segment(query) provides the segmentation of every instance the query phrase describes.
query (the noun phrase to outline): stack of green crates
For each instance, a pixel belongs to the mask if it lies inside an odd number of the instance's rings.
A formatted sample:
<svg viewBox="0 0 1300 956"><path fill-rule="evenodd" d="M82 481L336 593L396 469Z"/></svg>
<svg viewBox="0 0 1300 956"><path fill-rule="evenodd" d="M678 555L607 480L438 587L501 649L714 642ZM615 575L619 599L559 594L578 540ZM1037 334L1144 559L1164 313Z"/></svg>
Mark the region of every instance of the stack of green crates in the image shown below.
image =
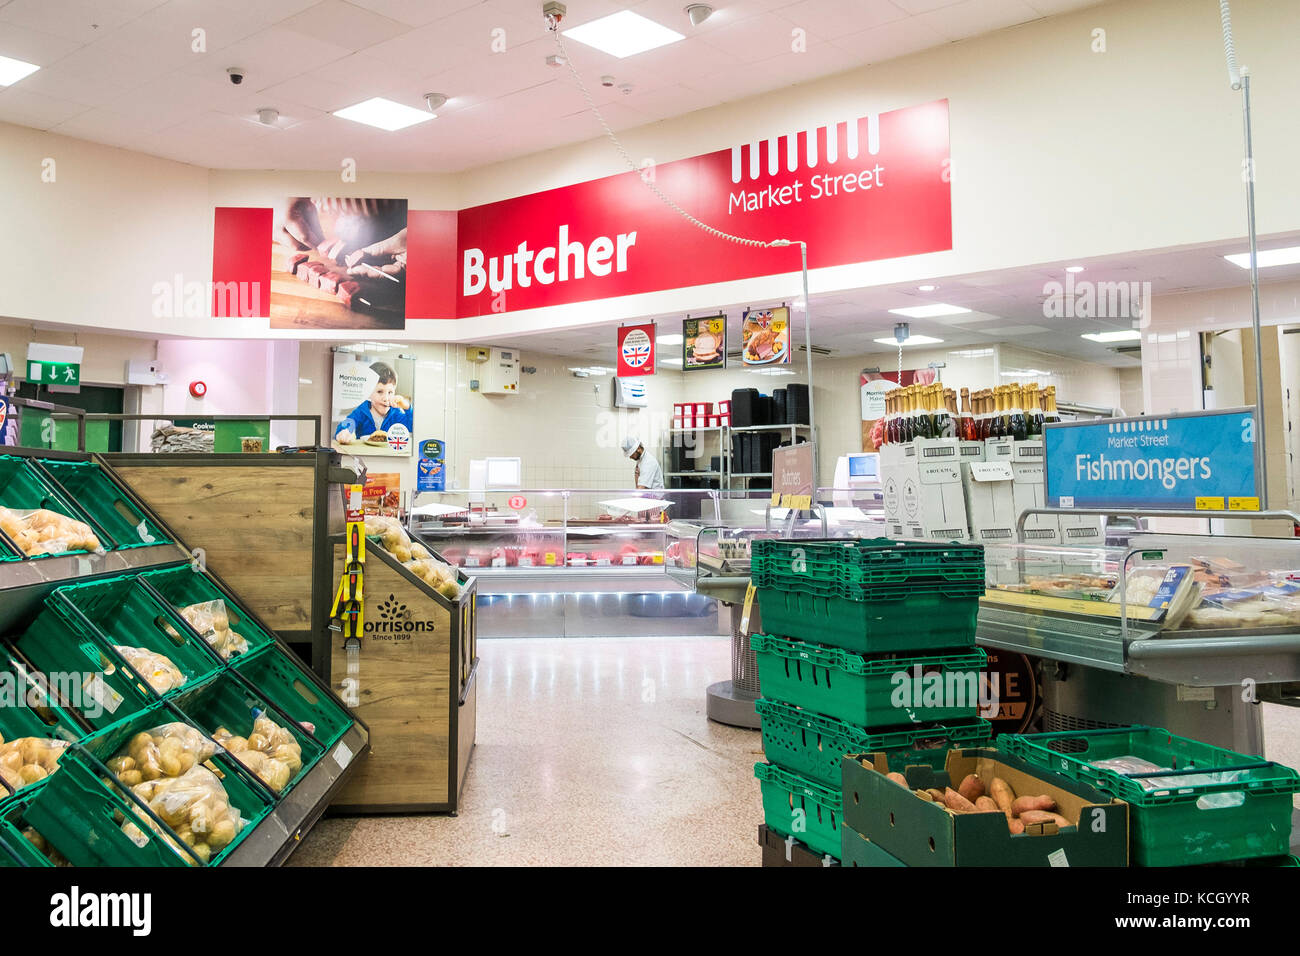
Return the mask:
<svg viewBox="0 0 1300 956"><path fill-rule="evenodd" d="M942 762L949 748L982 746L992 738L992 724L979 717L980 681L987 657L974 643L978 601L985 588L983 548L979 546L870 539L778 539L752 542L752 573L765 633L751 636L764 698L757 702L767 763L754 767L762 789L766 826L803 842L816 852L847 860L845 846L852 846L855 860L864 837L842 826L841 757L847 753L887 752L901 765Z"/></svg>
<svg viewBox="0 0 1300 956"><path fill-rule="evenodd" d="M1098 730L1003 736L999 746L1021 759L1090 785L1130 804L1131 820L1130 858L1133 865L1147 867L1231 864L1291 866L1290 845L1294 793L1300 792L1300 774L1289 767L1169 733L1165 729L1136 726ZM1142 771L1139 762L1159 769Z"/></svg>
<svg viewBox="0 0 1300 956"><path fill-rule="evenodd" d="M302 769L277 793L222 752L218 756L230 800L248 823L237 840L209 862L217 866L281 801L294 800L295 785L332 752L355 722L352 716L336 699L320 692L306 668L251 619L209 575L182 562L169 567L56 588L27 628L0 646L0 671L13 675L80 674L87 677L63 709L52 705L0 707L0 735L58 738L69 743L56 771L46 778L13 791L0 784L0 866L50 866L60 855L76 866L197 866L198 859L177 851L177 838L159 836L166 824L148 825L148 813L122 788L110 785L106 763L139 731L174 721L186 722L211 737L220 726L237 736L249 736L256 716L264 714L291 733L301 749ZM184 607L223 599L230 627L246 639L249 650L223 658L183 617ZM141 647L167 656L185 678L184 684L161 693L148 683L118 647ZM137 821L144 838L129 839L120 827L124 818ZM33 831L49 844L41 848L30 839Z"/></svg>

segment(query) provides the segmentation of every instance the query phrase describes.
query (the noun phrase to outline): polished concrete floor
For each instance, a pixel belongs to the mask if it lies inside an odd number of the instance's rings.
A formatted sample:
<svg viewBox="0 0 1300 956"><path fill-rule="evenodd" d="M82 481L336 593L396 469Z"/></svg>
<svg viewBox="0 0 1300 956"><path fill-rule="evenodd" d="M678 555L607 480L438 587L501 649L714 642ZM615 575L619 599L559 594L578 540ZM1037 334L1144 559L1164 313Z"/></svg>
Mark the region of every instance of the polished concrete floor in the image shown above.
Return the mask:
<svg viewBox="0 0 1300 956"><path fill-rule="evenodd" d="M727 638L507 639L480 643L478 738L459 816L354 817L325 819L305 839L290 865L758 865L756 831L763 813L752 765L763 757L760 734L712 724L705 716L704 688L730 676L730 650ZM1266 756L1292 766L1300 766L1300 710L1265 704Z"/></svg>
<svg viewBox="0 0 1300 956"><path fill-rule="evenodd" d="M360 817L325 819L314 828L290 861L292 865L758 865L760 854L755 835L763 813L752 765L763 758L760 734L714 724L705 717L705 687L730 676L730 646L728 638L504 639L479 644L478 737L459 816Z"/></svg>

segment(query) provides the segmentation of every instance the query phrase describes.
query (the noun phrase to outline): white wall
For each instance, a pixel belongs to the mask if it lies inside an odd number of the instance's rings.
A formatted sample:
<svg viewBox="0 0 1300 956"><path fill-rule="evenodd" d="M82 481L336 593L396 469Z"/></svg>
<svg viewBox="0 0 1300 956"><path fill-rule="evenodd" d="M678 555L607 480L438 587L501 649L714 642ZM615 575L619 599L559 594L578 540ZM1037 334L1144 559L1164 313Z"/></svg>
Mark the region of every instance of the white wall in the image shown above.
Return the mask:
<svg viewBox="0 0 1300 956"><path fill-rule="evenodd" d="M623 136L632 155L662 162L802 128L945 97L951 99L954 251L818 271L810 279L815 292L1218 241L1242 235L1239 98L1228 89L1216 16L1183 0L1138 0L1085 9L630 131ZM409 196L415 208L472 205L621 171L617 155L604 139L449 176L363 174L354 185L326 173L216 173L12 126L0 126L0 189L8 200L0 250L0 316L205 337L330 338L328 332L266 331L264 320L161 319L150 314L155 283L210 278L212 207L218 203L260 205L303 191ZM1300 101L1300 71L1294 70L1294 38L1300 30L1300 3L1240 0L1232 7L1238 48L1260 81L1254 91L1260 235L1300 229L1300 199L1283 160L1300 152L1300 126L1292 122L1294 102ZM709 303L786 297L796 290L790 275L465 321L434 331L418 323L393 338L478 337L697 309ZM57 183L40 182L42 158L57 159ZM1092 52L1092 30L1107 30L1107 53Z"/></svg>

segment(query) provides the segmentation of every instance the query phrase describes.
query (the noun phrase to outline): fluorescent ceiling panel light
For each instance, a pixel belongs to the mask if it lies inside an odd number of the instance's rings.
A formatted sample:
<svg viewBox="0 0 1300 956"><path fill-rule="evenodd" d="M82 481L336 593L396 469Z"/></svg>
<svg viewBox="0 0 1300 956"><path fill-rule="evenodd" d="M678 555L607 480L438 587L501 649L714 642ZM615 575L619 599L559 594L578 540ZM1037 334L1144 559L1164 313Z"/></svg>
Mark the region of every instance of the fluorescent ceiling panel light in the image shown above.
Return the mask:
<svg viewBox="0 0 1300 956"><path fill-rule="evenodd" d="M924 292L930 292L934 291L938 288L933 285L920 285L917 290Z"/></svg>
<svg viewBox="0 0 1300 956"><path fill-rule="evenodd" d="M1300 246L1267 250L1258 250L1258 267L1263 268L1300 263ZM1238 254L1224 255L1226 260L1244 269L1250 269L1250 256L1248 252Z"/></svg>
<svg viewBox="0 0 1300 956"><path fill-rule="evenodd" d="M435 115L426 110L421 110L406 106L381 97L376 97L336 111L333 115L356 122L375 127L388 131L396 131L420 123L434 119Z"/></svg>
<svg viewBox="0 0 1300 956"><path fill-rule="evenodd" d="M939 338L935 338L923 335L911 335L901 343L902 346L941 344L943 340ZM880 344L892 346L896 346L900 344L895 338L891 337L877 338L872 341Z"/></svg>
<svg viewBox="0 0 1300 956"><path fill-rule="evenodd" d="M900 315L911 318L930 318L953 315L971 313L971 309L941 303L922 306L915 306L887 310L892 314Z"/></svg>
<svg viewBox="0 0 1300 956"><path fill-rule="evenodd" d="M1136 341L1141 339L1141 331L1129 329L1089 333L1085 333L1080 336L1084 339L1103 344L1130 341Z"/></svg>
<svg viewBox="0 0 1300 956"><path fill-rule="evenodd" d="M1069 273L1080 273L1084 271L1084 267L1080 266L1071 266L1067 267L1065 271Z"/></svg>
<svg viewBox="0 0 1300 956"><path fill-rule="evenodd" d="M0 86L9 86L40 69L39 66L21 60L0 56Z"/></svg>
<svg viewBox="0 0 1300 956"><path fill-rule="evenodd" d="M585 44L620 59L650 50L684 39L683 35L635 13L625 10L564 31L564 36Z"/></svg>

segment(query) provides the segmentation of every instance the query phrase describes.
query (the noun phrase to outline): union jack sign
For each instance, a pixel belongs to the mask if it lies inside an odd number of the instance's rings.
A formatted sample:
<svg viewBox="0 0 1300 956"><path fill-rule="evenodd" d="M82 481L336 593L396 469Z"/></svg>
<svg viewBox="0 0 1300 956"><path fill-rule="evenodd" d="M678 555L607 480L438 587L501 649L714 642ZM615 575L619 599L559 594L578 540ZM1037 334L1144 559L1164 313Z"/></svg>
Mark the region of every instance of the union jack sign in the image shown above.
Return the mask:
<svg viewBox="0 0 1300 956"><path fill-rule="evenodd" d="M617 374L621 377L644 375L651 375L655 373L655 328L653 324L619 328L618 333L618 343Z"/></svg>

